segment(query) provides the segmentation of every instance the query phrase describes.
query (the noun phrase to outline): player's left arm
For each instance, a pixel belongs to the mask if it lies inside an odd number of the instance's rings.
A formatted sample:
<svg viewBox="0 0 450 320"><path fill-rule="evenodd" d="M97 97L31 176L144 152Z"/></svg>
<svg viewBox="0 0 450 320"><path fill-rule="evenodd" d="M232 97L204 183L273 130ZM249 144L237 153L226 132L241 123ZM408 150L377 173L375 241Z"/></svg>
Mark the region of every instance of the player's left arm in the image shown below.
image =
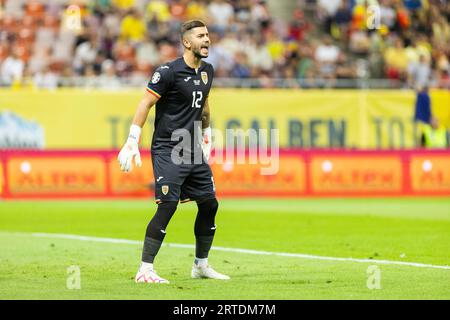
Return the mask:
<svg viewBox="0 0 450 320"><path fill-rule="evenodd" d="M210 124L210 109L209 105L208 96L205 101L202 113L202 133L203 137L202 142L202 149L206 159L208 161L211 153L212 144L211 137L212 136Z"/></svg>
<svg viewBox="0 0 450 320"><path fill-rule="evenodd" d="M209 127L210 127L210 110L208 98L207 96L204 105L204 107L202 113L202 128L203 130Z"/></svg>

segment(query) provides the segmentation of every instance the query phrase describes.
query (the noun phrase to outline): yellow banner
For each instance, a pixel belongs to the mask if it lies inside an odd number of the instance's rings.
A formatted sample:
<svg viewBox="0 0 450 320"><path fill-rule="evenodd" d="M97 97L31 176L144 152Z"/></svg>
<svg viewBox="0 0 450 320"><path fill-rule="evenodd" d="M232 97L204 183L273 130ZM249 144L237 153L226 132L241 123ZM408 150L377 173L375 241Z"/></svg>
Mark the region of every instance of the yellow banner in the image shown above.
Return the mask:
<svg viewBox="0 0 450 320"><path fill-rule="evenodd" d="M413 91L385 90L324 90L260 89L213 89L209 97L211 110L213 127L220 130L226 140L226 129L267 129L278 129L281 147L324 148L411 148L417 145L418 130L413 122L415 95ZM94 91L71 89L64 89L55 91L0 90L0 115L4 120L7 113L8 121L23 121L28 128L29 137L20 137L25 141L22 145L30 143L49 149L58 148L70 149L77 148L119 148L126 139L131 121L138 103L145 90L116 91ZM431 91L433 112L448 126L450 126L449 91ZM145 148L149 148L153 129L154 110L151 110L147 126L143 130L142 141Z"/></svg>

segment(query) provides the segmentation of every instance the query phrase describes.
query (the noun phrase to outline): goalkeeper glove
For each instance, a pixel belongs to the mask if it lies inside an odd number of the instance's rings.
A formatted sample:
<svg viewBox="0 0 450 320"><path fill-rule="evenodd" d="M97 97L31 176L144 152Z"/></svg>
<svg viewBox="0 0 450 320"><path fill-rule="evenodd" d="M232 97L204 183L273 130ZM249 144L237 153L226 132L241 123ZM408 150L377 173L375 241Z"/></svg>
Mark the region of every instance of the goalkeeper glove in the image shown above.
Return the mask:
<svg viewBox="0 0 450 320"><path fill-rule="evenodd" d="M208 127L204 129L202 129L203 140L202 138L202 147L203 153L207 161L209 160L211 152L212 146L211 135L212 137L211 129L212 128Z"/></svg>
<svg viewBox="0 0 450 320"><path fill-rule="evenodd" d="M120 151L118 156L118 160L120 164L120 167L122 171L128 172L132 170L132 161L134 157L134 159L136 166L141 167L142 163L139 150L139 146L138 146L140 138L141 132L141 128L138 126L133 124L130 128L130 132L127 141Z"/></svg>

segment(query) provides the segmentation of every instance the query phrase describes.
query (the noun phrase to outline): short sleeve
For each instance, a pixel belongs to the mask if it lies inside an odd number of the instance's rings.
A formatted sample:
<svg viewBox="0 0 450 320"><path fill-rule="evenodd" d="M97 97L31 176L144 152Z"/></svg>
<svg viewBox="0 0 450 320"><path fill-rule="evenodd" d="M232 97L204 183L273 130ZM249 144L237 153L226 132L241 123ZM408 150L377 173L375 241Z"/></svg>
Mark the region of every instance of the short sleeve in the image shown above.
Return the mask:
<svg viewBox="0 0 450 320"><path fill-rule="evenodd" d="M147 87L147 91L152 94L158 98L160 98L165 95L168 91L173 81L173 75L171 67L166 65L162 65L156 69L148 83Z"/></svg>
<svg viewBox="0 0 450 320"><path fill-rule="evenodd" d="M210 88L211 88L214 77L214 68L212 64L210 64L209 67L209 74L210 84ZM208 92L206 96L207 97L209 97L209 89Z"/></svg>
<svg viewBox="0 0 450 320"><path fill-rule="evenodd" d="M213 81L215 72L213 65L211 63L210 67L211 71L211 81Z"/></svg>

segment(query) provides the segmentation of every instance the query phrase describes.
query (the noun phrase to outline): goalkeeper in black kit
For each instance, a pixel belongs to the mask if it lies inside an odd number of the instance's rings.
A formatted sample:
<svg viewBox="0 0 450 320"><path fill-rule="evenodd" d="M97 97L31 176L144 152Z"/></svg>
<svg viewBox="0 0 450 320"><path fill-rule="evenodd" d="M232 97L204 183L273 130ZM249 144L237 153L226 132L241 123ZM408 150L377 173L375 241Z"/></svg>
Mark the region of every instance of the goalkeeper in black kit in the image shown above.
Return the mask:
<svg viewBox="0 0 450 320"><path fill-rule="evenodd" d="M206 278L226 280L231 278L215 271L208 263L208 257L216 229L215 218L218 207L213 176L208 161L211 150L210 110L208 102L208 95L211 88L214 72L212 65L201 60L208 56L210 43L207 27L201 20L190 20L181 25L181 36L184 49L183 57L159 66L152 75L143 98L139 104L131 126L128 140L121 150L118 157L121 169L126 172L131 171L133 159L137 166L142 166L138 145L142 129L152 105L156 105L155 128L152 141L151 151L155 184L155 200L158 205L158 209L148 225L146 231L142 255L142 262L135 278L137 283L169 283L169 281L159 276L154 270L153 263L166 234L166 228L177 207L179 202L196 201L198 209L194 230L196 240L195 259L191 273L192 278Z"/></svg>

